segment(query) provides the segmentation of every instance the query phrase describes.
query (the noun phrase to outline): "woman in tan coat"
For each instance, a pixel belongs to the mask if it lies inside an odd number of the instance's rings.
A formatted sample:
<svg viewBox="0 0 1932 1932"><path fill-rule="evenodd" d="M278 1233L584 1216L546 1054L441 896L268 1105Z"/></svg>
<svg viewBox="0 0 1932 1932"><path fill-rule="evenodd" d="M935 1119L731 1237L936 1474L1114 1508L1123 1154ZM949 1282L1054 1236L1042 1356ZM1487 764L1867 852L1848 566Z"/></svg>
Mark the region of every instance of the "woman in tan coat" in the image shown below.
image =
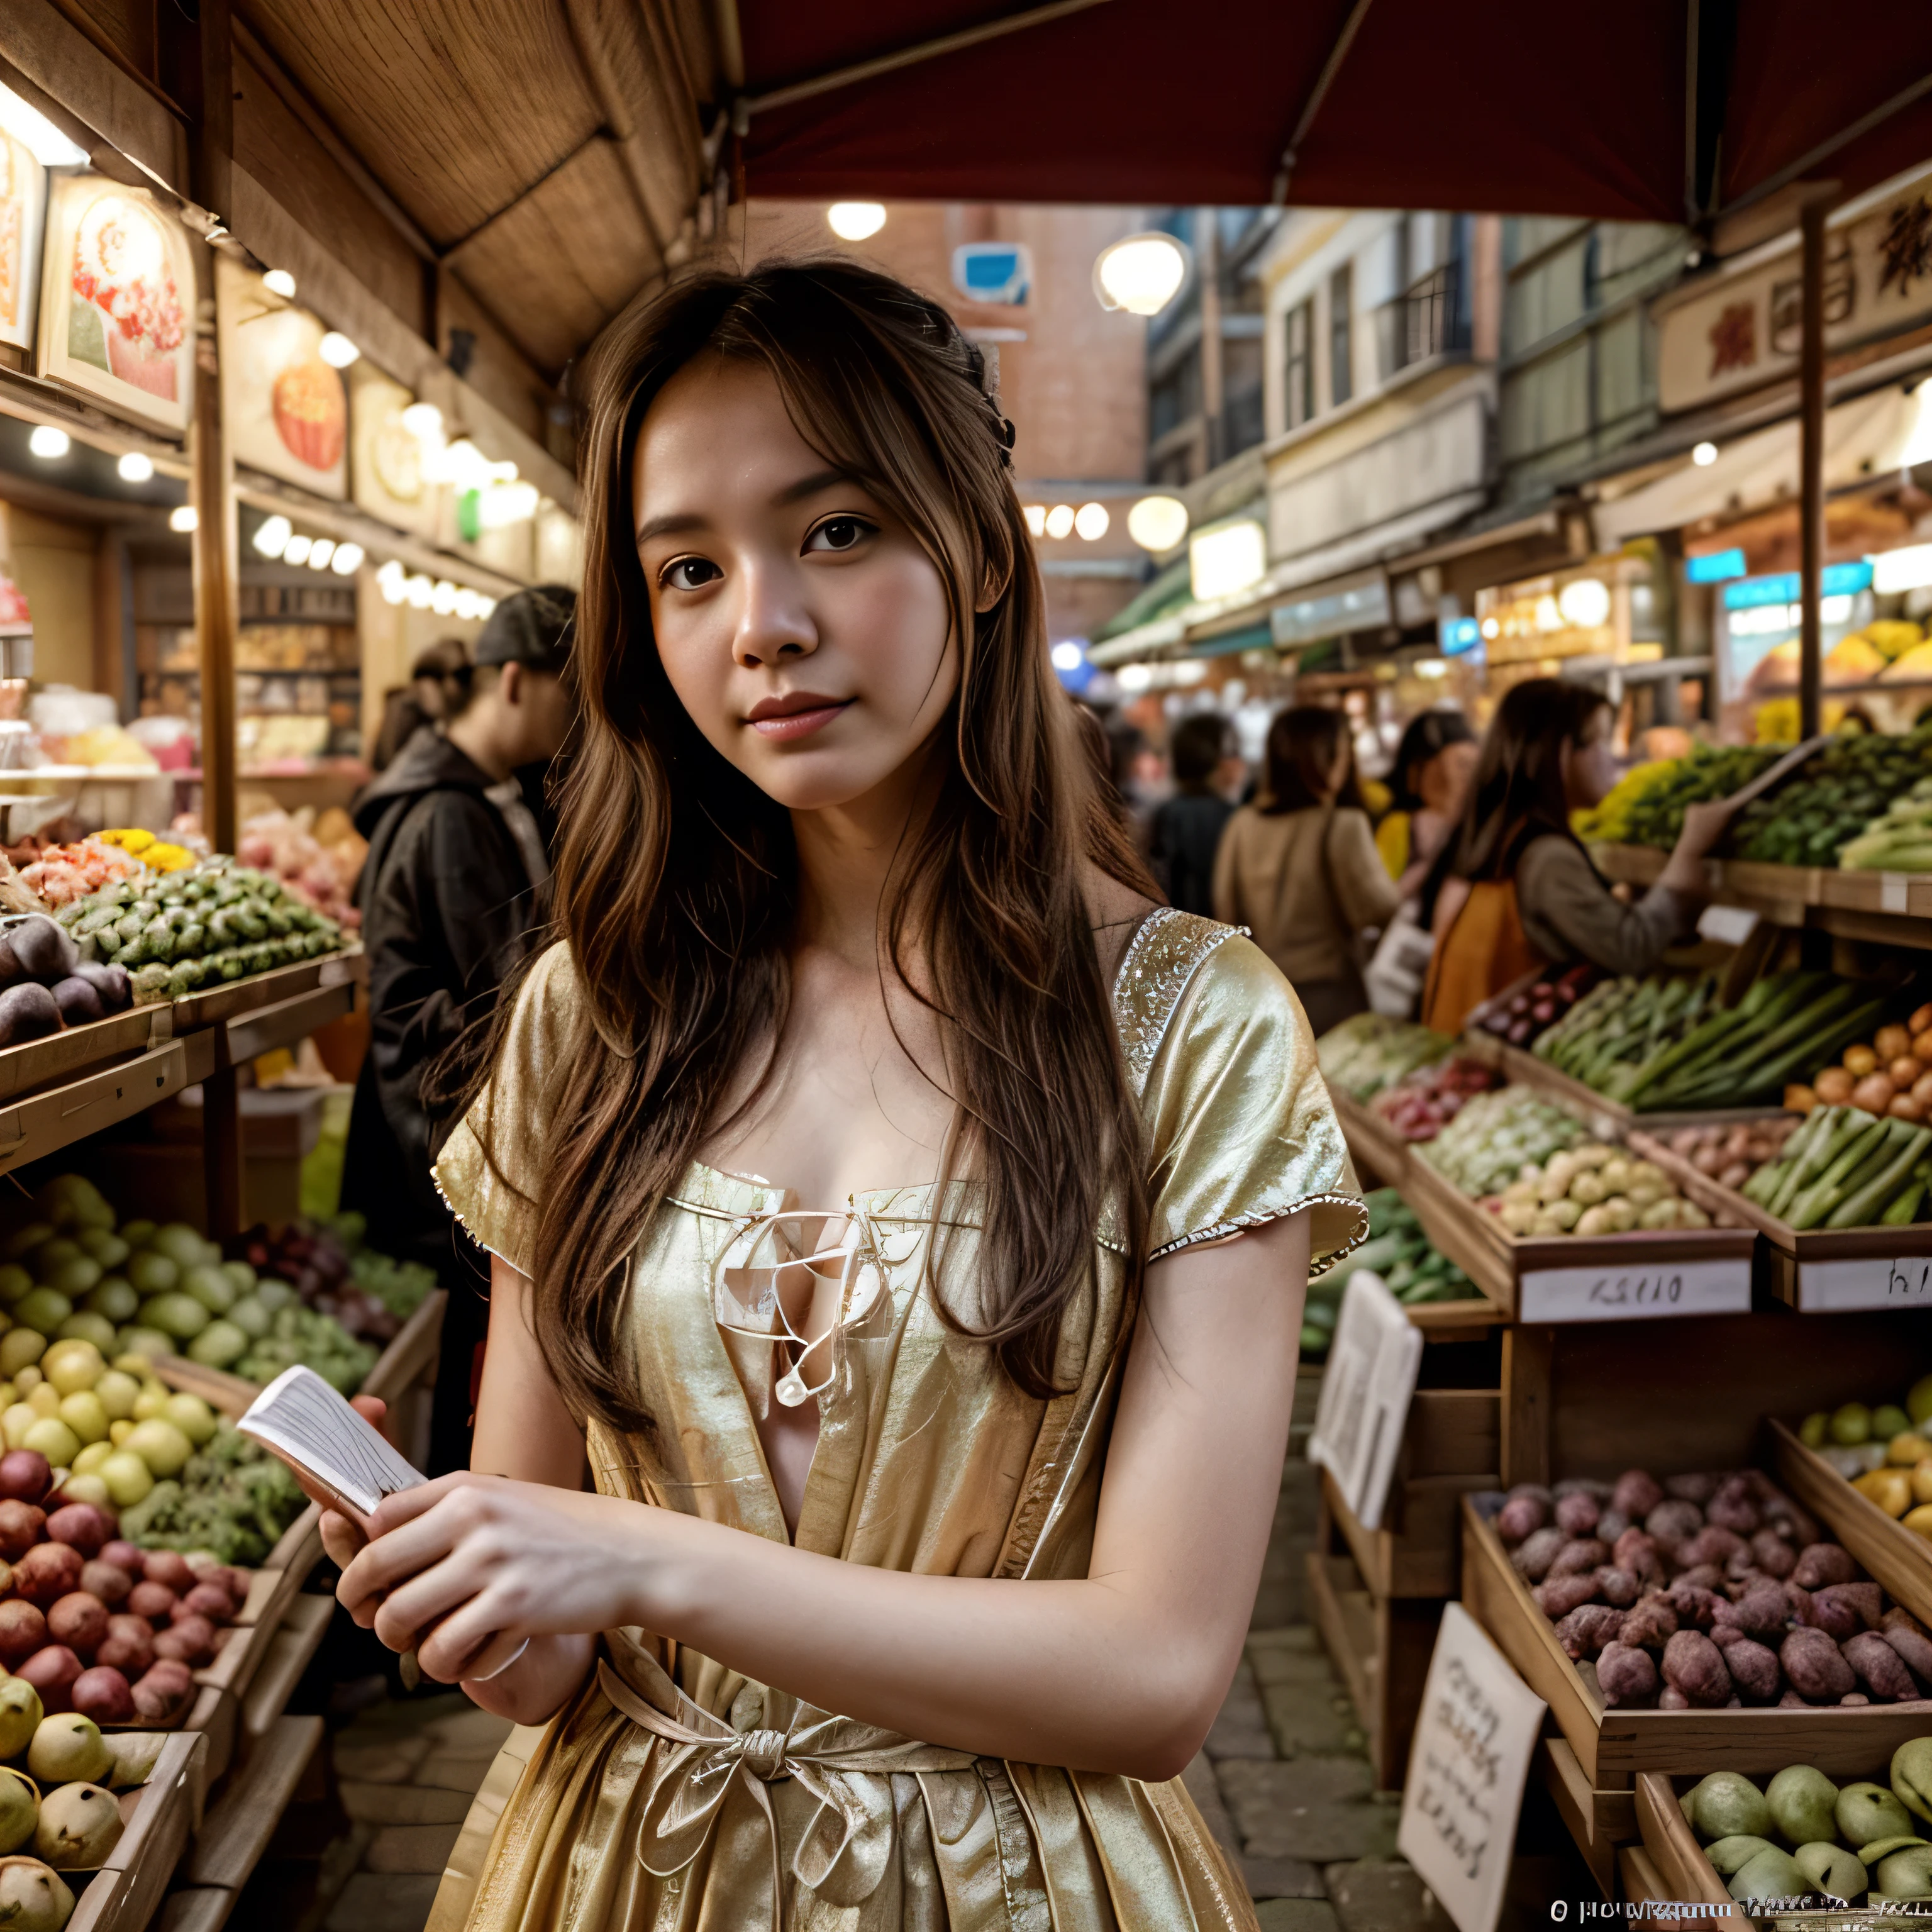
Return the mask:
<svg viewBox="0 0 1932 1932"><path fill-rule="evenodd" d="M1245 928L1294 986L1316 1035L1369 1006L1358 954L1359 935L1386 926L1400 906L1400 892L1382 862L1355 778L1346 719L1340 712L1319 706L1296 706L1278 714L1270 727L1266 748L1267 784L1262 800L1235 813L1222 836L1214 872L1215 917Z"/></svg>

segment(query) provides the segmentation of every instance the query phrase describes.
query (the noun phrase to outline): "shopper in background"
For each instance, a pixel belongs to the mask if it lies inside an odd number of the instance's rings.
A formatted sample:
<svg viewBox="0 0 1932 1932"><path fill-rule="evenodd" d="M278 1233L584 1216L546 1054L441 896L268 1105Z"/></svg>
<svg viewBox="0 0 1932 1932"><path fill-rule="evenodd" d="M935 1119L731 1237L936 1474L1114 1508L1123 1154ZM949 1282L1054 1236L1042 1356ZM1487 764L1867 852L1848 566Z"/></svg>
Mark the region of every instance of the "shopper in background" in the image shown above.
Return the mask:
<svg viewBox="0 0 1932 1932"><path fill-rule="evenodd" d="M1216 788L1229 756L1229 730L1219 712L1198 712L1178 723L1169 740L1169 762L1175 789L1174 794L1155 808L1150 821L1150 862L1172 904L1180 910L1212 917L1215 860L1222 835L1235 808Z"/></svg>
<svg viewBox="0 0 1932 1932"><path fill-rule="evenodd" d="M446 1316L431 1433L430 1473L467 1467L472 1379L488 1314L452 1216L430 1178L437 1135L422 1082L426 1065L490 1010L539 919L538 895L550 877L550 856L519 780L519 769L548 762L563 747L575 708L565 679L575 598L564 586L542 586L502 600L478 638L474 664L445 680L455 704L440 731L420 730L356 804L356 825L370 844L362 874L363 941L369 958L371 1040L353 1105L344 1184L344 1202L368 1216L370 1241L383 1251L430 1264L452 1291Z"/></svg>
<svg viewBox="0 0 1932 1932"><path fill-rule="evenodd" d="M1420 884L1420 872L1414 880L1404 878L1413 868L1426 868L1457 826L1480 753L1475 734L1460 710L1432 708L1413 718L1402 734L1390 776L1393 805L1377 828L1376 844L1390 877L1404 884L1406 896Z"/></svg>
<svg viewBox="0 0 1932 1932"><path fill-rule="evenodd" d="M471 664L467 645L460 638L447 638L424 648L411 665L410 683L386 694L385 711L371 760L372 769L380 773L392 764L418 730L436 723L452 711L452 694L459 705L466 689Z"/></svg>
<svg viewBox="0 0 1932 1932"><path fill-rule="evenodd" d="M1222 834L1214 874L1214 916L1226 923L1246 926L1294 986L1316 1035L1368 1006L1360 958L1362 934L1387 924L1401 901L1381 862L1355 778L1348 723L1340 712L1324 707L1300 706L1283 711L1272 722L1267 739L1265 792L1262 801L1235 812Z"/></svg>
<svg viewBox="0 0 1932 1932"><path fill-rule="evenodd" d="M1615 713L1601 693L1582 685L1538 678L1513 686L1498 706L1482 744L1474 784L1457 835L1436 868L1442 878L1432 926L1436 941L1423 1002L1423 1024L1456 1035L1474 1007L1534 970L1578 958L1614 974L1642 974L1652 969L1666 947L1690 933L1706 898L1702 860L1723 833L1732 808L1724 800L1691 805L1664 872L1641 901L1628 905L1614 898L1570 827L1570 813L1598 804L1619 776L1612 740Z"/></svg>

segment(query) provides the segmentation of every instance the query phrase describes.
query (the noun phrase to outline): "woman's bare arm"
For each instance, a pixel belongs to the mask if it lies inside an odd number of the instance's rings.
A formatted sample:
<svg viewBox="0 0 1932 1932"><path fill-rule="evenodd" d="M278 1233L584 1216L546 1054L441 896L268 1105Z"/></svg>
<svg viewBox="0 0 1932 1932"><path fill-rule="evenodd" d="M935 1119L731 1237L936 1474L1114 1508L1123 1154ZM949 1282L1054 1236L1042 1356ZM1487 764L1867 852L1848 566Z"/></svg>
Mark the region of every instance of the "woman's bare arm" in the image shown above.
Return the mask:
<svg viewBox="0 0 1932 1932"><path fill-rule="evenodd" d="M1287 1437L1308 1257L1306 1216L1296 1214L1220 1246L1184 1250L1150 1268L1113 1428L1088 1576L1082 1580L1018 1582L914 1575L848 1564L680 1514L521 1480L457 1477L388 1499L377 1514L378 1538L350 1564L338 1593L361 1620L398 1648L434 1622L419 1650L424 1670L448 1679L508 1654L526 1635L562 1640L554 1670L532 1652L473 1696L528 1722L570 1694L562 1659L588 1658L589 1633L634 1624L678 1640L757 1681L778 1685L814 1705L920 1738L987 1754L1159 1779L1176 1774L1205 1736L1238 1660L1272 1520ZM501 1412L540 1431L553 1472L563 1461L556 1412L531 1396L512 1396ZM500 1439L488 1370L478 1461ZM490 1355L510 1298L499 1290ZM534 1355L526 1328L513 1346Z"/></svg>

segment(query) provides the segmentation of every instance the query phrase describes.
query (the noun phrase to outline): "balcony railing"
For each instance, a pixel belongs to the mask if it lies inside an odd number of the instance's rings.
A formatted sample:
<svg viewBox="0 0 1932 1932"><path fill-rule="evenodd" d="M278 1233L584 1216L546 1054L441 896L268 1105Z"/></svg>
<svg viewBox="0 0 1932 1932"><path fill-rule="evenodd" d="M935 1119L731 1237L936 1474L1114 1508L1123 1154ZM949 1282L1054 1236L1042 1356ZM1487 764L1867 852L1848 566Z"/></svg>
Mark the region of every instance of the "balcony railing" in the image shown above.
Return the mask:
<svg viewBox="0 0 1932 1932"><path fill-rule="evenodd" d="M1403 295L1384 304L1377 312L1378 347L1384 381L1400 370L1442 355L1467 350L1471 345L1468 320L1463 304L1461 266L1452 260L1424 277Z"/></svg>

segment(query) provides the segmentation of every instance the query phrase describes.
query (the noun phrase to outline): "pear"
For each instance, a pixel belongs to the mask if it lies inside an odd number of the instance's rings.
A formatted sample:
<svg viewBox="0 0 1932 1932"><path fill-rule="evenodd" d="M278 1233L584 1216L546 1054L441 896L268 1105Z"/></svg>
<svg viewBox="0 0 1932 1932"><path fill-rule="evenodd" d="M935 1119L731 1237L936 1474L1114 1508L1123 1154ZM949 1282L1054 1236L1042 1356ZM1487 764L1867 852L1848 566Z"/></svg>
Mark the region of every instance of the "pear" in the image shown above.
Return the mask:
<svg viewBox="0 0 1932 1932"><path fill-rule="evenodd" d="M71 1711L44 1719L34 1732L28 1754L28 1770L44 1785L94 1781L106 1774L112 1764L112 1755L93 1720Z"/></svg>
<svg viewBox="0 0 1932 1932"><path fill-rule="evenodd" d="M1732 1898L1738 1900L1801 1897L1810 1892L1810 1882L1790 1854L1769 1846L1752 1858L1731 1878L1728 1888Z"/></svg>
<svg viewBox="0 0 1932 1932"><path fill-rule="evenodd" d="M0 1858L0 1926L9 1932L62 1932L74 1910L74 1895L59 1876L36 1857L18 1856Z"/></svg>
<svg viewBox="0 0 1932 1932"><path fill-rule="evenodd" d="M118 1842L124 1828L118 1802L110 1791L90 1783L75 1782L51 1791L41 1802L34 1838L35 1852L56 1870L96 1870Z"/></svg>
<svg viewBox="0 0 1932 1932"><path fill-rule="evenodd" d="M1920 1845L1895 1851L1880 1862L1872 1888L1873 1895L1891 1898L1932 1898L1932 1846Z"/></svg>
<svg viewBox="0 0 1932 1932"><path fill-rule="evenodd" d="M1738 1772L1712 1772L1700 1781L1693 1793L1694 1824L1698 1832L1708 1839L1719 1839L1741 1834L1767 1838L1774 1828L1772 1816L1763 1794L1750 1780Z"/></svg>
<svg viewBox="0 0 1932 1932"><path fill-rule="evenodd" d="M1868 1884L1868 1870L1861 1861L1833 1842L1818 1841L1801 1845L1793 1856L1793 1862L1815 1890L1848 1903L1862 1895Z"/></svg>
<svg viewBox="0 0 1932 1932"><path fill-rule="evenodd" d="M1718 1874L1728 1878L1738 1871L1748 1863L1764 1850L1775 1849L1768 1840L1757 1835L1738 1834L1718 1840L1706 1848L1706 1856Z"/></svg>
<svg viewBox="0 0 1932 1932"><path fill-rule="evenodd" d="M166 1739L166 1733L147 1731L118 1731L104 1734L104 1739L112 1755L112 1765L103 1780L116 1790L125 1790L145 1784Z"/></svg>
<svg viewBox="0 0 1932 1932"><path fill-rule="evenodd" d="M12 1853L28 1843L34 1835L38 1816L38 1792L31 1779L10 1768L0 1768L0 1852Z"/></svg>
<svg viewBox="0 0 1932 1932"><path fill-rule="evenodd" d="M1890 1781L1893 1792L1906 1808L1922 1820L1932 1823L1932 1737L1923 1737L1907 1742L1894 1753L1890 1767Z"/></svg>
<svg viewBox="0 0 1932 1932"><path fill-rule="evenodd" d="M1772 1778L1764 1794L1777 1828L1787 1841L1796 1846L1836 1838L1834 1810L1839 1790L1830 1779L1812 1765L1800 1764L1788 1766Z"/></svg>
<svg viewBox="0 0 1932 1932"><path fill-rule="evenodd" d="M1925 1845L1929 1842L1922 1837L1906 1834L1888 1837L1859 1847L1856 1854L1869 1870L1895 1851L1910 1847Z"/></svg>
<svg viewBox="0 0 1932 1932"><path fill-rule="evenodd" d="M1904 1805L1888 1789L1867 1780L1846 1785L1840 1792L1834 1810L1838 1836L1850 1846L1864 1846L1890 1837L1911 1835L1912 1820Z"/></svg>
<svg viewBox="0 0 1932 1932"><path fill-rule="evenodd" d="M34 1686L22 1677L10 1676L0 1681L0 1758L15 1758L26 1749L38 1730L44 1714L41 1700Z"/></svg>

